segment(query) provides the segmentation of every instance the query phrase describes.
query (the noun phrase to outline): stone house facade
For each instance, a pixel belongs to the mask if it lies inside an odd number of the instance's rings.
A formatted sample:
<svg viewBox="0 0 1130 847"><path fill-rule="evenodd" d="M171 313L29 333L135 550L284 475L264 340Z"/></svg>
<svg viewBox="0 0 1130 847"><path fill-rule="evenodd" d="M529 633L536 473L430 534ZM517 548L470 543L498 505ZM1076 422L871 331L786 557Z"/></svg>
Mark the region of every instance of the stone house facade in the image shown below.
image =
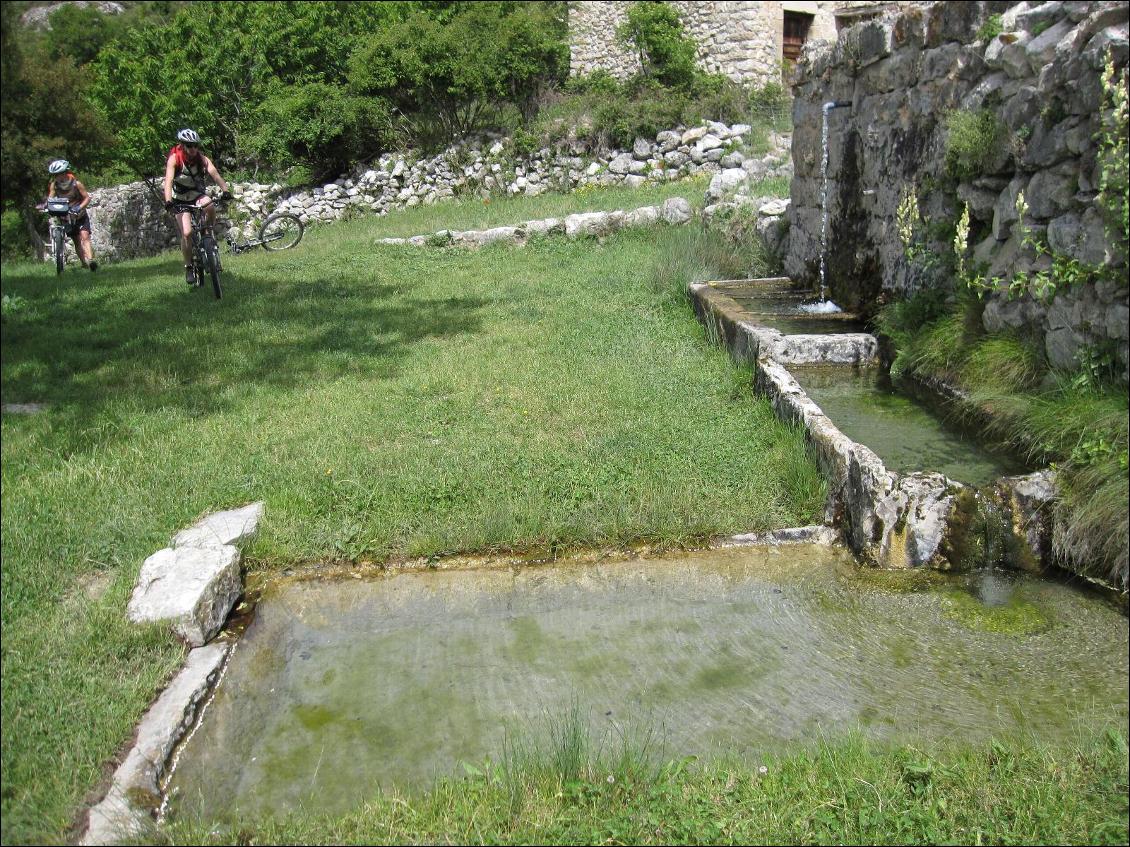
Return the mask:
<svg viewBox="0 0 1130 847"><path fill-rule="evenodd" d="M871 2L865 0L754 2L743 0L677 0L673 4L677 9L688 34L697 43L699 64L708 72L724 74L737 82L759 86L771 81L781 81L783 63L795 61L805 43L820 40L835 40L839 28L901 4ZM640 59L616 38L616 30L625 20L630 3L611 0L583 0L569 3L570 75L583 75L604 69L620 80L640 70Z"/></svg>

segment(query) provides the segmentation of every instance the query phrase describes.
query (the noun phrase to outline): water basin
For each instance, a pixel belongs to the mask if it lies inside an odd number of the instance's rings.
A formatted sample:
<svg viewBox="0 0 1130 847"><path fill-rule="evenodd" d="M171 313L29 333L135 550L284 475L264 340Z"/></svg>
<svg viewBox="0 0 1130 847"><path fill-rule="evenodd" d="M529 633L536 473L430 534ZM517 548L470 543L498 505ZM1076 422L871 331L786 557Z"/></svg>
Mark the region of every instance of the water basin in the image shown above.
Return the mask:
<svg viewBox="0 0 1130 847"><path fill-rule="evenodd" d="M234 819L243 814L279 813L299 805L344 812L383 787L409 791L503 751L508 732L527 732L576 703L598 738L651 728L669 755L724 753L757 762L759 754L784 742L859 729L872 736L896 739L981 738L1023 727L1050 738L1069 735L1073 710L1084 702L1091 714L1125 721L1128 690L1127 620L1115 610L1064 585L1019 575L997 599L1032 626L1006 633L978 623L998 610L982 605L965 576L861 571L844 551L813 545L727 549L643 560L492 570L405 572L366 580L283 582L269 590L235 652L198 729L183 749L170 786L172 814Z"/></svg>
<svg viewBox="0 0 1130 847"><path fill-rule="evenodd" d="M890 470L901 472L936 471L954 480L975 486L985 485L1003 476L1027 473L1028 469L1011 457L989 451L947 423L925 404L897 392L879 368L821 367L794 367L791 372L809 395L845 435L873 450Z"/></svg>
<svg viewBox="0 0 1130 847"><path fill-rule="evenodd" d="M805 306L811 307L820 303L817 292L796 289L781 281L765 282L760 281L746 284L730 283L715 285L717 289L739 303L751 316L755 323L777 330L785 334L835 334L868 332L865 324L854 315L845 312L805 311Z"/></svg>

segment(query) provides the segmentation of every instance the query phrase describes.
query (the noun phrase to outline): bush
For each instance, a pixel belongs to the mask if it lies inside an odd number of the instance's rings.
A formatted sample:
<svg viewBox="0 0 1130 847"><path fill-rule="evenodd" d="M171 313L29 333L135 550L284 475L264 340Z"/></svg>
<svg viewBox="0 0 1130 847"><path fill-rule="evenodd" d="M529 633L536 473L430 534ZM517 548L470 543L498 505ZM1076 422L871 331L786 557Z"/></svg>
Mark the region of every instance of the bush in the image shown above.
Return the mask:
<svg viewBox="0 0 1130 847"><path fill-rule="evenodd" d="M988 168L999 154L1004 138L1003 129L995 114L986 108L979 111L957 110L949 114L946 121L948 133L945 155L946 172L957 181L968 181L985 174Z"/></svg>
<svg viewBox="0 0 1130 847"><path fill-rule="evenodd" d="M260 104L253 109L242 125L238 140L240 148L260 166L266 166L272 171L297 164L305 166L316 177L339 174L355 162L376 155L392 139L391 118L387 104L379 99L351 95L344 87L321 83L308 83L294 86L274 85Z"/></svg>
<svg viewBox="0 0 1130 847"><path fill-rule="evenodd" d="M563 25L546 5L484 2L455 5L442 18L418 10L371 38L351 55L349 79L355 94L387 98L403 115L415 117L414 126L424 128L434 121L447 139L460 138L482 129L505 103L517 107L526 122L533 117L542 93L551 84L564 78L568 67L568 48L563 37Z"/></svg>
<svg viewBox="0 0 1130 847"><path fill-rule="evenodd" d="M637 50L644 76L667 86L678 87L691 87L699 73L695 63L696 45L685 33L677 10L667 2L635 2L628 7L626 22L617 29L617 36L621 41Z"/></svg>
<svg viewBox="0 0 1130 847"><path fill-rule="evenodd" d="M6 260L10 260L30 256L32 252L31 243L23 217L15 210L4 210L0 219L0 255Z"/></svg>

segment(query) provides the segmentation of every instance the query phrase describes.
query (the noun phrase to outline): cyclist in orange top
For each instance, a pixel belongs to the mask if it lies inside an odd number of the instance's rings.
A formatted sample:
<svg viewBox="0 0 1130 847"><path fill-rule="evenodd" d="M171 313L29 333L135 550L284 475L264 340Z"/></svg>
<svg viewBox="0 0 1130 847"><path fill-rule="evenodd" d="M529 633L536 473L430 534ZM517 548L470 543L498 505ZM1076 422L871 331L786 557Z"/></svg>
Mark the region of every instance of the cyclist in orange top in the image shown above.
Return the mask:
<svg viewBox="0 0 1130 847"><path fill-rule="evenodd" d="M200 138L194 130L186 128L177 133L178 144L171 149L167 159L164 183L164 196L166 208L172 210L174 202L197 205L205 211L205 227L210 229L215 223L215 205L205 192L205 177L209 176L221 188L225 197L229 195L228 187L211 160L200 151ZM191 215L187 211L176 215L180 227L182 252L185 264L186 282L190 285L196 284L193 262L191 236L192 232Z"/></svg>
<svg viewBox="0 0 1130 847"><path fill-rule="evenodd" d="M48 170L52 176L47 193L48 198L65 198L71 203L72 217L68 232L74 242L76 252L83 266L94 272L99 266L93 259L93 249L91 239L91 223L86 208L92 198L82 182L78 181L67 160L59 159L50 163Z"/></svg>

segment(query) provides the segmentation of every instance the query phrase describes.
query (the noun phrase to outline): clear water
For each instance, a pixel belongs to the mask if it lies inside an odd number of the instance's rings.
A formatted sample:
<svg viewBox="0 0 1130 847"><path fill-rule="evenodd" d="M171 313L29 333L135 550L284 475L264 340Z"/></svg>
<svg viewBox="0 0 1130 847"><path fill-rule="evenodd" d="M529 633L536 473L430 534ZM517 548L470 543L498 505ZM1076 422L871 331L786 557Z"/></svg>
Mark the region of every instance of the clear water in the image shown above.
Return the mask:
<svg viewBox="0 0 1130 847"><path fill-rule="evenodd" d="M809 395L844 434L872 449L889 469L900 472L935 471L957 481L976 486L988 484L1002 476L1026 473L1026 469L1012 458L990 452L946 422L924 404L895 391L878 368L858 369L847 367L793 367L792 373Z"/></svg>
<svg viewBox="0 0 1130 847"><path fill-rule="evenodd" d="M645 560L494 570L411 572L365 580L279 583L269 591L233 656L199 729L185 747L170 785L172 814L236 818L243 814L277 813L304 804L330 811L351 809L380 788L425 788L435 775L462 775L461 764L501 755L508 733L533 733L576 703L598 739L650 730L663 739L664 755L727 753L751 762L783 742L861 730L871 736L928 743L939 738L975 739L1023 728L1053 738L1068 735L1081 707L1090 720L1126 720L1128 689L1128 620L1115 610L1062 585L1019 576L988 590L1010 613L1037 622L1023 634L1001 634L968 622L995 611L977 599L984 586L930 572L885 573L861 570L841 550L799 545L732 549Z"/></svg>
<svg viewBox="0 0 1130 847"><path fill-rule="evenodd" d="M778 330L786 334L832 334L866 332L865 324L852 315L843 312L833 305L834 311L823 305L829 301L817 301L815 292L794 289L785 284L759 284L718 286L719 290L740 304L752 316L754 323Z"/></svg>

